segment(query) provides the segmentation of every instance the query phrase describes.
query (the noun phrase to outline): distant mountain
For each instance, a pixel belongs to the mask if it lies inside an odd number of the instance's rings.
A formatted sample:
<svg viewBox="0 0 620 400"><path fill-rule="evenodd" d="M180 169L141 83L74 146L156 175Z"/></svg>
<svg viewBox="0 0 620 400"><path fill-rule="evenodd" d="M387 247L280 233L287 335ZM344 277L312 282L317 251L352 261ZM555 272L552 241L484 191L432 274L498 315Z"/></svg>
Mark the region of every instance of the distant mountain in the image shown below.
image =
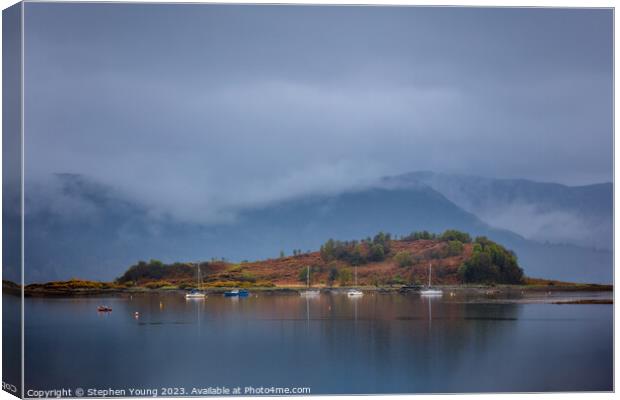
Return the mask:
<svg viewBox="0 0 620 400"><path fill-rule="evenodd" d="M580 246L587 246L610 250L613 246L613 184L605 183L583 186L567 186L554 183L543 183L520 179L494 179L465 175L428 172L415 172L385 179L384 183L406 187L411 187L423 184L435 189L461 208L476 215L483 221L493 227L510 230L529 239L545 242L574 244Z"/></svg>
<svg viewBox="0 0 620 400"><path fill-rule="evenodd" d="M153 219L147 210L114 197L112 189L93 184L83 177L75 175L57 176L62 189L62 201L27 199L29 203L36 204L26 216L26 278L27 282L66 279L74 277L107 280L117 277L130 265L139 260L159 259L165 262L207 260L213 257L239 261L276 257L281 250L289 254L295 249L316 250L326 238L346 240L363 238L382 230L399 236L421 230L439 232L452 228L490 237L515 251L526 274L536 277L582 282L610 283L612 274L612 260L610 251L597 251L573 245L546 245L528 240L507 230L492 228L473 214L466 211L426 184L372 188L330 196L319 196L288 201L262 208L242 211L233 223L213 225L183 224L171 220Z"/></svg>

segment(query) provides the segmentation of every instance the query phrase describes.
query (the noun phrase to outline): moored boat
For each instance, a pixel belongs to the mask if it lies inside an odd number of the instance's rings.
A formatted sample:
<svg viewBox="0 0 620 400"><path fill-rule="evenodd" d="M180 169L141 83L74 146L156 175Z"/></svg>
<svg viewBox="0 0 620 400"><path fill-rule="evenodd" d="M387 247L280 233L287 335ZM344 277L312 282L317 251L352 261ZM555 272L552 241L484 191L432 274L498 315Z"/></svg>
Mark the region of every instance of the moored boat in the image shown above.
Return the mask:
<svg viewBox="0 0 620 400"><path fill-rule="evenodd" d="M249 292L247 290L243 289L239 290L240 289L235 289L228 291L224 292L224 296L227 297L247 297L249 296Z"/></svg>
<svg viewBox="0 0 620 400"><path fill-rule="evenodd" d="M111 312L112 310L112 308L107 306L99 306L97 309L98 312Z"/></svg>
<svg viewBox="0 0 620 400"><path fill-rule="evenodd" d="M357 289L351 289L347 291L347 295L350 297L359 297L363 296L364 293L361 291ZM357 265L355 268L355 286L357 286Z"/></svg>
<svg viewBox="0 0 620 400"><path fill-rule="evenodd" d="M307 289L303 291L300 292L300 295L306 297L312 297L320 295L320 291L318 290L310 289L310 268L311 267L307 266L306 276L307 284Z"/></svg>
<svg viewBox="0 0 620 400"><path fill-rule="evenodd" d="M428 286L427 288L420 291L420 295L423 296L441 296L443 295L443 291L439 289L433 289L431 283L432 268L432 264L429 264L429 281Z"/></svg>
<svg viewBox="0 0 620 400"><path fill-rule="evenodd" d="M196 269L197 267L197 279L198 289L193 289L189 292L185 294L186 299L204 299L206 298L206 294L199 289L202 289L203 284L202 281L202 276L200 270L200 262L197 262Z"/></svg>
<svg viewBox="0 0 620 400"><path fill-rule="evenodd" d="M206 294L195 289L194 289L187 293L186 293L185 297L188 299L202 299L206 298Z"/></svg>

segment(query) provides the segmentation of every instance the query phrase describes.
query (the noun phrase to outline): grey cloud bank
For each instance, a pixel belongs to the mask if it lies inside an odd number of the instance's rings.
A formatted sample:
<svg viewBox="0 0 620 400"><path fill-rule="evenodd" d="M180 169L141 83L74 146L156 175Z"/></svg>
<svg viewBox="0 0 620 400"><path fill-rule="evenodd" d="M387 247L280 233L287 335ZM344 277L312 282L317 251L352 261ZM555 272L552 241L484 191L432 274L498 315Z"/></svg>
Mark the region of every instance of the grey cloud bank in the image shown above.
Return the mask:
<svg viewBox="0 0 620 400"><path fill-rule="evenodd" d="M114 196L145 206L154 217L204 223L233 220L237 211L305 195L333 193L371 184L381 177L420 169L577 184L612 180L612 10L418 8L185 5L61 4L26 4L26 61L25 70L27 186L39 189L52 186L52 173L76 173L114 189Z"/></svg>

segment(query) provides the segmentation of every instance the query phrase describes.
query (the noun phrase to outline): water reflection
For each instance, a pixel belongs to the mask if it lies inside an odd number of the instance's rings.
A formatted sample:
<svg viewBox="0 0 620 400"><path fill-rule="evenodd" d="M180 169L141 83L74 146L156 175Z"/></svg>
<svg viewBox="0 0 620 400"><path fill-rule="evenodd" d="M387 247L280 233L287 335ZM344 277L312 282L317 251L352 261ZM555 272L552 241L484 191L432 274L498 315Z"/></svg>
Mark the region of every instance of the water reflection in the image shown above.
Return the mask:
<svg viewBox="0 0 620 400"><path fill-rule="evenodd" d="M314 393L392 393L486 391L601 390L611 388L611 310L610 306L493 304L473 304L416 296L372 293L355 299L339 293L329 293L314 297L263 295L239 299L210 295L206 300L188 301L179 293L160 293L109 298L105 301L115 310L103 319L94 311L101 299L27 299L27 375L29 384L39 387L66 385L120 386L133 385L292 385L311 386ZM568 349L573 352L571 362L565 362ZM86 352L93 355L88 358L75 356ZM545 349L545 357L541 359L539 349Z"/></svg>

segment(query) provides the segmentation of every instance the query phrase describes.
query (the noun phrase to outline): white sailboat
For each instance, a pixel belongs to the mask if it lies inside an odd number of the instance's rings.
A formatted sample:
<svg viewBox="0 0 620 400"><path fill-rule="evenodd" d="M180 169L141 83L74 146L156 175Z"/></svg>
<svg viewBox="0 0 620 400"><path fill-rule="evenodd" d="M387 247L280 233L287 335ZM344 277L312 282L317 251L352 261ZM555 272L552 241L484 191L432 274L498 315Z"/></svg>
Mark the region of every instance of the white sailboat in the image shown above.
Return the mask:
<svg viewBox="0 0 620 400"><path fill-rule="evenodd" d="M200 271L200 262L198 262L197 265L197 274L198 288L200 289L194 289L189 292L185 295L186 299L202 299L206 298L206 294L199 290L203 287L202 281L202 277Z"/></svg>
<svg viewBox="0 0 620 400"><path fill-rule="evenodd" d="M433 289L431 285L432 265L433 264L429 263L429 280L427 289L424 289L419 292L423 296L441 296L443 295L443 291L439 289Z"/></svg>
<svg viewBox="0 0 620 400"><path fill-rule="evenodd" d="M350 289L349 291L348 289L347 295L350 297L358 297L363 296L363 292L357 289ZM357 287L357 265L355 268L355 287Z"/></svg>
<svg viewBox="0 0 620 400"><path fill-rule="evenodd" d="M314 290L310 289L310 266L307 266L307 270L306 274L307 280L307 289L304 291L300 292L300 295L303 296L310 297L317 296L321 293L320 292L319 290Z"/></svg>

